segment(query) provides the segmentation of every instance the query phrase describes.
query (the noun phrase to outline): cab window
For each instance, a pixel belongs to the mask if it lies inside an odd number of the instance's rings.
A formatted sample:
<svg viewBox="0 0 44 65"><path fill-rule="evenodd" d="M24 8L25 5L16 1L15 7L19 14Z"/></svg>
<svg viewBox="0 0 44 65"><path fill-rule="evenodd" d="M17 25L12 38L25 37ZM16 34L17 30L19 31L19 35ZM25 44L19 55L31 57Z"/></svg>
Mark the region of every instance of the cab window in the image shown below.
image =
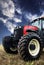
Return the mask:
<svg viewBox="0 0 44 65"><path fill-rule="evenodd" d="M40 30L41 28L41 20L37 20L30 25L35 26L39 28Z"/></svg>

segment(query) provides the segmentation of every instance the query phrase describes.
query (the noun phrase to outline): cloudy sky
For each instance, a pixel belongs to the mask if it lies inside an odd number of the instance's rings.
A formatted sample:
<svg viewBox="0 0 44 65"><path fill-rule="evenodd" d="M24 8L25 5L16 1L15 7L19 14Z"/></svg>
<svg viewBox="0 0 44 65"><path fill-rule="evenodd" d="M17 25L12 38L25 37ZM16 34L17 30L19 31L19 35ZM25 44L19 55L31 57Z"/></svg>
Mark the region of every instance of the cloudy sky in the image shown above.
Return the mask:
<svg viewBox="0 0 44 65"><path fill-rule="evenodd" d="M28 22L32 21L32 20L37 18L40 17L44 16L44 0L0 0L0 44L2 42L2 38L5 36L10 35L12 32L13 34L14 28L15 27L19 25L24 25L28 24Z"/></svg>

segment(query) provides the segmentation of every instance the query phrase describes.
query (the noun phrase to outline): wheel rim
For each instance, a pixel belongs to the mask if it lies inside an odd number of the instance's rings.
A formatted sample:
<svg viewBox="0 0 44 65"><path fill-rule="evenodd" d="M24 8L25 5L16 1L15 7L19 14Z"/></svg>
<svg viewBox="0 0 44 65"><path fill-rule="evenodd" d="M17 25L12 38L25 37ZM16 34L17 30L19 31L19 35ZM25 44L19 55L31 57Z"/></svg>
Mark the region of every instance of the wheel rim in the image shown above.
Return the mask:
<svg viewBox="0 0 44 65"><path fill-rule="evenodd" d="M14 48L10 48L10 50L14 52L15 51L18 49Z"/></svg>
<svg viewBox="0 0 44 65"><path fill-rule="evenodd" d="M28 48L30 55L35 56L39 54L40 48L40 44L38 40L36 39L32 39L29 43Z"/></svg>

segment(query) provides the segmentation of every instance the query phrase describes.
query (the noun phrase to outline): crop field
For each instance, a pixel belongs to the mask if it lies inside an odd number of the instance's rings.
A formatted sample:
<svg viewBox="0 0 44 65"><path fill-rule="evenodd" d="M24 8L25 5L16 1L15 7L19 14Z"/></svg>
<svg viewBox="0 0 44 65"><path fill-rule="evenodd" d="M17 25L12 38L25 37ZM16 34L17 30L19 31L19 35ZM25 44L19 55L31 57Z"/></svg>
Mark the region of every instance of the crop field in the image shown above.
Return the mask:
<svg viewBox="0 0 44 65"><path fill-rule="evenodd" d="M4 50L2 45L0 45L0 65L44 65L44 50L43 50L41 55L39 59L38 60L30 61L26 62L21 59L17 53L17 55L13 54L7 54Z"/></svg>

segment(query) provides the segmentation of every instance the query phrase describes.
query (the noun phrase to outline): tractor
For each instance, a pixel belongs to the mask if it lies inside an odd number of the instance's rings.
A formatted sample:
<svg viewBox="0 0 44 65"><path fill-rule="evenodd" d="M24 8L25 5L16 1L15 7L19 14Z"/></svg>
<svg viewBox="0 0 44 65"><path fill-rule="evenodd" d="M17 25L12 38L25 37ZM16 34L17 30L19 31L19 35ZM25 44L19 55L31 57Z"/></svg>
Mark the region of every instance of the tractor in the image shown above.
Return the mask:
<svg viewBox="0 0 44 65"><path fill-rule="evenodd" d="M15 27L13 35L12 33L11 36L5 36L3 39L3 46L6 52L9 53L19 53L21 58L24 60L28 61L29 60L34 60L39 58L41 54L44 47L44 17L40 17L42 18L38 18L32 21L32 23L31 21L29 25L19 26Z"/></svg>

